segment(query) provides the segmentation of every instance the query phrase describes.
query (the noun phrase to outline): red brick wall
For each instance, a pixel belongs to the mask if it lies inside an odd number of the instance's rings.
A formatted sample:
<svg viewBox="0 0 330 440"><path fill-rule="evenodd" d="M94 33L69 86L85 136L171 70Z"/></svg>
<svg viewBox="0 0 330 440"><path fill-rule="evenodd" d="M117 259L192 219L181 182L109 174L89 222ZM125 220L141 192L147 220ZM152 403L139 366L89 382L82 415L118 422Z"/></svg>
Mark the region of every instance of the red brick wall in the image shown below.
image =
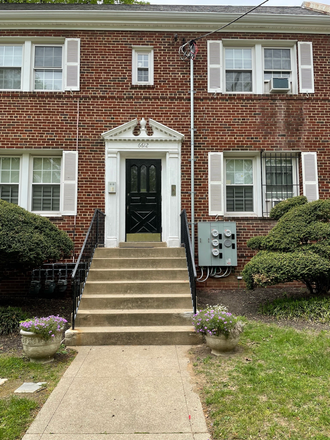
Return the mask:
<svg viewBox="0 0 330 440"><path fill-rule="evenodd" d="M75 31L9 30L0 32L0 36L45 36L81 38L81 86L79 92L0 92L0 148L56 149L75 150L76 146L78 103L79 99L79 173L78 214L75 222L73 215L52 220L75 239L75 253L78 254L95 208L104 209L105 169L105 146L100 134L136 118L151 118L184 134L185 138L182 148L182 206L190 214L190 71L189 62L181 61L177 51L184 37L187 42L200 34L180 33L176 43L171 32ZM320 198L328 197L330 188L329 111L329 68L330 50L329 37L325 35L237 34L221 33L221 38L277 39L313 42L315 85L315 93L308 95L215 95L207 93L207 39L198 40L199 53L194 63L195 79L195 192L195 222L215 219L208 216L207 171L208 151L248 150L259 151L263 149L271 151L318 151ZM236 218L238 241L238 266L233 277L215 282L217 286L226 287L237 286L236 276L253 253L246 246L246 240L255 235L266 234L273 224L269 220ZM154 46L154 86L131 86L132 54L132 45ZM212 34L209 39L219 39L220 35Z"/></svg>

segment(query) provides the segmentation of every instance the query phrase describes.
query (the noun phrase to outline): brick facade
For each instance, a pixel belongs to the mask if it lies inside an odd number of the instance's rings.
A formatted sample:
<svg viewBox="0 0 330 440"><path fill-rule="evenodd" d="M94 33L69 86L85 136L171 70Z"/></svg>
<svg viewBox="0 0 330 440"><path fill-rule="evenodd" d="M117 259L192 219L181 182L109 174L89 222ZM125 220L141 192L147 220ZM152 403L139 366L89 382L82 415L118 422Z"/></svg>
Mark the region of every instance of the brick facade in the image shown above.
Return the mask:
<svg viewBox="0 0 330 440"><path fill-rule="evenodd" d="M12 92L0 91L0 112L1 116L0 133L0 149L59 149L79 152L78 211L76 218L70 215L52 219L56 225L65 230L75 242L75 256L78 255L95 208L105 210L105 145L101 134L136 118L150 118L183 134L181 172L182 188L182 208L186 209L189 217L190 211L190 65L179 57L178 50L182 42L201 36L201 32L179 32L176 42L172 32L159 31L41 30L0 30L0 37L51 37L80 38L80 91L50 92ZM315 34L246 33L242 34L226 32L221 34L221 39L284 40L313 42L315 93L290 95L280 94L261 95L249 94L213 94L207 92L207 39L219 40L219 33L197 41L199 51L194 63L195 85L195 221L215 221L208 214L208 153L214 151L318 151L319 186L320 198L328 198L330 189L329 108L330 44L329 35ZM253 236L266 234L275 223L269 219L245 217L223 218L237 222L238 252L238 265L233 276L223 280L210 280L204 287L238 288L236 277L254 253L246 247L246 241ZM132 67L132 45L152 46L154 50L154 86L135 86L131 85Z"/></svg>

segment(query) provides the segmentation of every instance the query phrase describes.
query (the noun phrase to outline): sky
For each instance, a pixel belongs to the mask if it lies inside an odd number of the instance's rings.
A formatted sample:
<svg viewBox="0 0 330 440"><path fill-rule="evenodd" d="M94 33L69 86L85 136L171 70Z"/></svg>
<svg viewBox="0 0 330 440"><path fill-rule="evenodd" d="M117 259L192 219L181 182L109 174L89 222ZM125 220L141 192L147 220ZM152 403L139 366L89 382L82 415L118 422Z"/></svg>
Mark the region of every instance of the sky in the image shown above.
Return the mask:
<svg viewBox="0 0 330 440"><path fill-rule="evenodd" d="M263 0L217 0L148 0L150 4L173 4L182 5L186 4L191 5L231 5L235 6L240 5L249 5L254 6L260 4ZM301 6L304 0L269 0L264 6ZM323 0L317 2L330 5L330 0Z"/></svg>

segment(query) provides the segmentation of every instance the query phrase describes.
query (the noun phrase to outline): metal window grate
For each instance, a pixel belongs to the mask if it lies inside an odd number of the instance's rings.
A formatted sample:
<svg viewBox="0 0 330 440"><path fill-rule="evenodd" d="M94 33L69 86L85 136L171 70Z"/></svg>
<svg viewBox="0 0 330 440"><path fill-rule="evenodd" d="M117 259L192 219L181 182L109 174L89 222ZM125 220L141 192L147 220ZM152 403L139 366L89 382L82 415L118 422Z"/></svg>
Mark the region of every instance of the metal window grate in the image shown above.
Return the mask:
<svg viewBox="0 0 330 440"><path fill-rule="evenodd" d="M262 208L263 216L268 217L271 209L278 203L283 200L299 195L299 157L298 153L292 152L274 152L272 153L266 152L261 153L262 175L261 182L262 180Z"/></svg>

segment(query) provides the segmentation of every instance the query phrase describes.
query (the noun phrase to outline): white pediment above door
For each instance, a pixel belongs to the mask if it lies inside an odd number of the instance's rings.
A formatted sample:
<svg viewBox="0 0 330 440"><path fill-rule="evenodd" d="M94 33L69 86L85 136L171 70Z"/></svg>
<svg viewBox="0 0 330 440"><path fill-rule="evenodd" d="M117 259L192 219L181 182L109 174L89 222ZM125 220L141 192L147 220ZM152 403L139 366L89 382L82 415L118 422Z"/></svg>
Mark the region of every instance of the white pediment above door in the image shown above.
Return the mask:
<svg viewBox="0 0 330 440"><path fill-rule="evenodd" d="M102 134L102 137L108 142L127 142L127 141L139 143L144 142L167 142L165 141L174 142L182 142L184 135L152 119L146 121L143 117L141 120L135 119L118 127L117 127Z"/></svg>

